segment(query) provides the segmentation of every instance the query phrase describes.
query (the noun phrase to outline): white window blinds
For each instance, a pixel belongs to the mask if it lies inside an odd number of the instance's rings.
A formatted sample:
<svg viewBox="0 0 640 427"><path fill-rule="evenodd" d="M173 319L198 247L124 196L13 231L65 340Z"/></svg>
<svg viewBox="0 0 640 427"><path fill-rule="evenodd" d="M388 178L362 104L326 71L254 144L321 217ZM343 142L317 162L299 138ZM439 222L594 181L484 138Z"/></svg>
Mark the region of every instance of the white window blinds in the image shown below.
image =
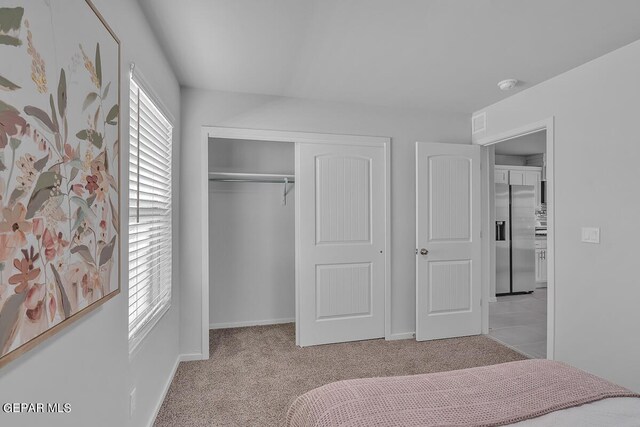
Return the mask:
<svg viewBox="0 0 640 427"><path fill-rule="evenodd" d="M171 208L171 152L173 126L151 99L133 74L130 81L129 178L129 342L131 351L136 347L169 307L171 296L172 245Z"/></svg>

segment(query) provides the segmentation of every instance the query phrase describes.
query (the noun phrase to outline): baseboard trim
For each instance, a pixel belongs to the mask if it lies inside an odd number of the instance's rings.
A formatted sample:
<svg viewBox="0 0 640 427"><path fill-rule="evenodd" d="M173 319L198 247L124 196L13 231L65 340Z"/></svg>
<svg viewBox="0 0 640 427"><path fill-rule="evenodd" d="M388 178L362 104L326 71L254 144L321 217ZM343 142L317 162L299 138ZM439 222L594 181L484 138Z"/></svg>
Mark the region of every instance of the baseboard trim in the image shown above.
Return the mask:
<svg viewBox="0 0 640 427"><path fill-rule="evenodd" d="M203 360L202 353L193 353L191 354L181 354L177 357L169 377L163 388L161 396L154 410L153 415L148 426L153 427L158 414L163 403L169 390L171 384L175 376L178 367L181 362Z"/></svg>
<svg viewBox="0 0 640 427"><path fill-rule="evenodd" d="M398 340L415 339L415 332L407 332L403 333L398 333L392 334L388 337L384 338L389 341Z"/></svg>
<svg viewBox="0 0 640 427"><path fill-rule="evenodd" d="M493 296L491 297L489 297L489 302L497 302L497 297Z"/></svg>
<svg viewBox="0 0 640 427"><path fill-rule="evenodd" d="M179 359L181 362L192 361L204 360L202 353L193 353L189 354L180 354Z"/></svg>
<svg viewBox="0 0 640 427"><path fill-rule="evenodd" d="M175 362L170 375L164 386L162 391L161 396L155 407L153 412L152 417L148 425L149 427L153 427L154 424L161 407L165 399L175 375L180 362L182 361L181 355L178 355Z"/></svg>
<svg viewBox="0 0 640 427"><path fill-rule="evenodd" d="M222 329L242 327L258 326L269 325L281 324L286 323L291 323L295 322L295 318L282 318L280 319L272 319L253 321L228 322L222 323L214 323L210 324L210 329Z"/></svg>
<svg viewBox="0 0 640 427"><path fill-rule="evenodd" d="M529 359L532 359L533 357L514 347L500 340L499 339L488 334L483 334L483 336L485 336L498 343L522 355Z"/></svg>

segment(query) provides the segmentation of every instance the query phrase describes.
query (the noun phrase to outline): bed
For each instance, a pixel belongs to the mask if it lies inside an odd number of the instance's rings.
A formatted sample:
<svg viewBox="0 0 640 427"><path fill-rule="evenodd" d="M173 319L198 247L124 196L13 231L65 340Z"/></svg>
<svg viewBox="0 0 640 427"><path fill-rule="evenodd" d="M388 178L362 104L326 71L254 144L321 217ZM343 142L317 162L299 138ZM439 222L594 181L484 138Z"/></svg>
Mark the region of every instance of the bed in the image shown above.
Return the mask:
<svg viewBox="0 0 640 427"><path fill-rule="evenodd" d="M640 427L640 395L563 363L545 360L527 360L447 372L397 377L357 379L335 382L310 391L298 397L289 408L286 419L287 427L342 427L481 426L493 426L512 425L520 427L581 426Z"/></svg>

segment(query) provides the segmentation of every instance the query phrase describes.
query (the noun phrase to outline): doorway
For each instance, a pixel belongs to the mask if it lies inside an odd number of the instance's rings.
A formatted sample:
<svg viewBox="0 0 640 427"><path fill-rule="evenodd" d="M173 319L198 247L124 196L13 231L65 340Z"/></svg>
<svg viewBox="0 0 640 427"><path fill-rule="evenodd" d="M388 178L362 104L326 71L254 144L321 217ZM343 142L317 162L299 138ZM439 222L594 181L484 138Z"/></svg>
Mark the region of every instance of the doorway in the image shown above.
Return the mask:
<svg viewBox="0 0 640 427"><path fill-rule="evenodd" d="M484 312L483 333L530 357L554 359L554 278L553 169L553 118L545 121L533 124L496 137L489 137L479 142L483 147L483 159L487 167L483 175L485 202L484 228L488 237L484 247L488 256L484 258L485 278L484 296L487 302Z"/></svg>

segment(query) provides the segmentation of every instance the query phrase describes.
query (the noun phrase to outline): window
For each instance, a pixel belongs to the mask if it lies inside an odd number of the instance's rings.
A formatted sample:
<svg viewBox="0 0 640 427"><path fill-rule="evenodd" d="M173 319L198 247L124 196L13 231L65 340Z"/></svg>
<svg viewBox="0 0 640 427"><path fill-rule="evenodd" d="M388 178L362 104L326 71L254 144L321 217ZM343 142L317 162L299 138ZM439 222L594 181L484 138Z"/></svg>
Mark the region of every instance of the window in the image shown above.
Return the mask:
<svg viewBox="0 0 640 427"><path fill-rule="evenodd" d="M172 132L173 126L144 89L141 79L132 73L130 84L130 118L129 139L130 143L129 166L129 345L131 352L135 348L169 308L171 297L172 243L171 210L171 164Z"/></svg>

